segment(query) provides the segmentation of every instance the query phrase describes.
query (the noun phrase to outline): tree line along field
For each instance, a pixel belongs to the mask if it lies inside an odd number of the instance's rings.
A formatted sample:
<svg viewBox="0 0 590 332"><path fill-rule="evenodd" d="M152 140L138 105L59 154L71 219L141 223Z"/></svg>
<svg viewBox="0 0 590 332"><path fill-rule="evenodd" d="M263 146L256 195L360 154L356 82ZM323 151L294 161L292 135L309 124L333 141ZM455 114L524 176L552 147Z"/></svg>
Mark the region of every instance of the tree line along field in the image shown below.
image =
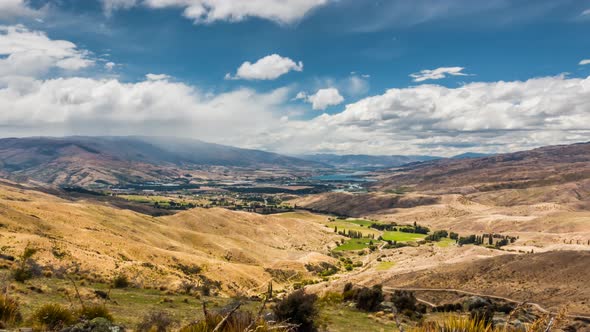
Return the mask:
<svg viewBox="0 0 590 332"><path fill-rule="evenodd" d="M415 223L411 225L405 225L389 224L374 220L362 219L349 219L329 217L324 224L328 227L333 228L334 232L340 235L350 238L349 240L342 239L334 250L337 251L353 251L367 249L373 251L380 246L384 248L397 248L408 245L419 245L428 242L432 242L441 247L447 247L454 244L461 245L467 245L469 244L480 245L498 249L503 246L515 242L518 237L492 233L479 235L473 234L462 236L456 233L443 230L439 230L433 231Z"/></svg>

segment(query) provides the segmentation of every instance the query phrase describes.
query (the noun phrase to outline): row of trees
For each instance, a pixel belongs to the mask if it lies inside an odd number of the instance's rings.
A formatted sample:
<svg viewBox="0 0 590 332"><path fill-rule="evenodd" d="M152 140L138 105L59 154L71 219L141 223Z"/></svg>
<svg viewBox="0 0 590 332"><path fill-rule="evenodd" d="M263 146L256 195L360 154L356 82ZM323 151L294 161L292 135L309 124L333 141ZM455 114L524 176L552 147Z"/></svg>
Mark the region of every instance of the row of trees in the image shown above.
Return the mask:
<svg viewBox="0 0 590 332"><path fill-rule="evenodd" d="M519 238L517 237L498 234L491 234L475 235L473 234L466 237L459 237L456 242L460 245L470 244L481 245L485 244L490 246L494 246L497 248L513 243Z"/></svg>
<svg viewBox="0 0 590 332"><path fill-rule="evenodd" d="M350 238L355 239L366 238L371 239L375 239L375 235L374 234L370 234L366 236L364 236L362 232L353 230L338 230L337 226L334 227L334 232L340 235Z"/></svg>

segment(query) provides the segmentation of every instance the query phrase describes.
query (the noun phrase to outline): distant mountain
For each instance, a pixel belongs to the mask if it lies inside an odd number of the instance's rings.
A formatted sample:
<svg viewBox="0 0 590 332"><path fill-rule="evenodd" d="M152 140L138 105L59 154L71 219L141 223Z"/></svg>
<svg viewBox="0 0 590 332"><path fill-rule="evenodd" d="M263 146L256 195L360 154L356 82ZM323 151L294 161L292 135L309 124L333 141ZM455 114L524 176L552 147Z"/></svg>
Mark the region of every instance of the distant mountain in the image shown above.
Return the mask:
<svg viewBox="0 0 590 332"><path fill-rule="evenodd" d="M392 190L402 187L409 187L416 191L457 192L463 193L489 191L504 189L520 189L561 184L572 183L572 187L567 189L581 193L590 192L590 143L580 143L567 145L548 146L526 151L502 154L479 158L456 159L450 158L403 166L402 169L385 170L380 172L380 180L374 184L375 189L384 190Z"/></svg>
<svg viewBox="0 0 590 332"><path fill-rule="evenodd" d="M439 157L430 156L412 155L405 156L403 155L346 155L324 154L316 154L312 155L297 156L302 159L330 165L339 168L362 170L372 170L380 168L386 168L395 167L411 163L439 159Z"/></svg>
<svg viewBox="0 0 590 332"><path fill-rule="evenodd" d="M319 163L262 151L245 149L203 142L198 140L161 137L80 137L76 136L63 138L47 137L13 138L0 139L0 174L13 178L24 178L52 184L87 185L98 181L112 184L145 181L154 181L182 176L182 170L198 168L204 166L224 166L237 167L298 169L330 167Z"/></svg>
<svg viewBox="0 0 590 332"><path fill-rule="evenodd" d="M492 156L493 154L480 153L472 152L468 152L464 153L451 157L451 159L461 159L478 158Z"/></svg>

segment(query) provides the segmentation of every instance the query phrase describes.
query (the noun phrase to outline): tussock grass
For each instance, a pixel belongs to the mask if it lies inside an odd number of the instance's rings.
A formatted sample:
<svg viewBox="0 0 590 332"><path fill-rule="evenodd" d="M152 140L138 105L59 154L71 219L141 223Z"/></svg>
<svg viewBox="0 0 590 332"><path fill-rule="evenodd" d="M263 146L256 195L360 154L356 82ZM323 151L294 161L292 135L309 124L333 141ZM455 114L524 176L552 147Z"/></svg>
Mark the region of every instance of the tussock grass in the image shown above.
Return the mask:
<svg viewBox="0 0 590 332"><path fill-rule="evenodd" d="M544 315L533 322L523 327L515 327L508 324L501 326L494 327L493 324L482 319L475 319L453 315L448 315L440 320L427 322L420 326L409 329L408 332L542 332L551 331L565 319L565 311L561 311L557 316ZM510 321L513 314L518 308L510 314L508 321Z"/></svg>
<svg viewBox="0 0 590 332"><path fill-rule="evenodd" d="M22 316L20 312L19 305L18 301L16 299L9 297L5 295L0 295L0 322L7 326L12 326L21 322L22 320Z"/></svg>
<svg viewBox="0 0 590 332"><path fill-rule="evenodd" d="M58 304L51 303L43 306L36 310L33 315L32 319L38 329L43 330L48 330L53 331L58 330L69 325L74 322L74 316L72 312L67 308Z"/></svg>

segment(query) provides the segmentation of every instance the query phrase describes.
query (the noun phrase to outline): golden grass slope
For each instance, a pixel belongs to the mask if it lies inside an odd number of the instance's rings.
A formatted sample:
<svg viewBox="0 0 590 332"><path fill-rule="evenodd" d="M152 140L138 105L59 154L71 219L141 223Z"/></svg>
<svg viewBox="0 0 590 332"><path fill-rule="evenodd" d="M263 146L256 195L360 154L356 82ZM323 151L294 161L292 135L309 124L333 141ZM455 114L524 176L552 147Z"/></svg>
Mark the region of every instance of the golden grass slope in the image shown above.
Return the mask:
<svg viewBox="0 0 590 332"><path fill-rule="evenodd" d="M178 264L202 266L206 277L221 281L226 292L234 294L246 294L269 281L272 277L264 270L276 266L306 274L304 266L307 262L332 261L330 257L320 254L327 252L327 244L334 242L335 237L330 230L314 222L296 218L282 218L218 209L195 209L164 217L153 217L88 201L70 201L29 189L0 185L0 239L4 253L17 256L28 243L42 250L35 256L43 264L56 266L64 265L73 260L81 263L82 268L92 272L95 278L107 279L119 272L124 272L143 285L168 285L191 277L178 270Z"/></svg>

